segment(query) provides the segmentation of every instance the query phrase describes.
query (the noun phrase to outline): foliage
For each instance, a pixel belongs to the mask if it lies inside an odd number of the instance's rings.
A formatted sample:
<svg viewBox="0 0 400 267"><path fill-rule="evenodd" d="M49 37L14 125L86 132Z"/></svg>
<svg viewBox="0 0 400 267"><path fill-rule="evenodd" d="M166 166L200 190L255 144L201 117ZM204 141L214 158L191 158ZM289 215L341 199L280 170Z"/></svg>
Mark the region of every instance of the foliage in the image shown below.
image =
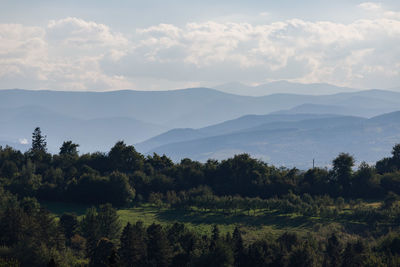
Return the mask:
<svg viewBox="0 0 400 267"><path fill-rule="evenodd" d="M179 266L398 266L400 262L400 207L399 203L400 185L400 145L394 145L391 157L382 159L373 166L363 163L355 170L352 155L343 152L332 161L332 170L316 168L305 170L278 168L244 154L221 161L210 160L205 163L184 159L179 163L174 163L165 155L142 156L135 148L119 140L108 153L78 154L78 145L69 140L63 143L57 156L47 152L46 139L39 127L33 131L31 149L25 153L6 147L0 149L0 266ZM84 215L67 212L56 217L41 206L39 202L59 201L65 204L97 205L87 209ZM148 208L153 212L149 220L140 223L137 210ZM258 229L266 229L262 234L249 238L249 232ZM292 222L296 224L295 233L286 231ZM324 234L312 235L322 229L328 229ZM265 228L268 224L280 229L274 233L273 227ZM207 231L196 230L206 224ZM336 223L338 227L330 229Z"/></svg>

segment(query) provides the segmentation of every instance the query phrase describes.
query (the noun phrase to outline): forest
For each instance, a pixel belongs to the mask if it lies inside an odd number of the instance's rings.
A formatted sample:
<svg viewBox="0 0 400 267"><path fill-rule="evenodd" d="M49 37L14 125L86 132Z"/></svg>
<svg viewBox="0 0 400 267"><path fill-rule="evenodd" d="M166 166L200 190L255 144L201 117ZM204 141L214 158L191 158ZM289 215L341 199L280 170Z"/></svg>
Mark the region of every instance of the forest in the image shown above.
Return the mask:
<svg viewBox="0 0 400 267"><path fill-rule="evenodd" d="M244 153L222 161L210 159L203 163L186 158L175 164L167 155L142 155L132 146L119 141L106 153L102 152L79 154L79 145L67 140L62 144L58 154L47 153L46 137L38 126L33 132L31 148L24 153L7 146L0 149L0 266L368 266L400 266L400 144L394 144L390 157L384 158L372 165L364 162L357 164L352 154L342 153L333 159L330 167L316 167L306 170L273 166ZM209 230L206 234L178 219L169 223L142 220L131 215L125 222L121 216L121 210L149 207L155 212L167 211L176 214L192 214L199 215L212 214L221 220L209 223ZM284 225L288 217L320 222L306 231L293 230L267 233L250 238L248 225L242 221L228 231L220 231L224 226L224 218L240 218L244 220L259 220L261 225L274 218ZM80 204L88 208L82 215L75 212L52 212L47 209L48 203Z"/></svg>

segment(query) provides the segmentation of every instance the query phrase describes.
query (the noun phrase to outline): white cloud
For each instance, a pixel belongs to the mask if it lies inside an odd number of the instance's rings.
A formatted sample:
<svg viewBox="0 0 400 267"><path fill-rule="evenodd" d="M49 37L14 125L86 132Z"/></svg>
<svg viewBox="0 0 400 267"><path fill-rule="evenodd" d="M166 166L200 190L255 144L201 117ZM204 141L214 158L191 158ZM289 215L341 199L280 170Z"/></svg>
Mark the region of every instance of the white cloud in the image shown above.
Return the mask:
<svg viewBox="0 0 400 267"><path fill-rule="evenodd" d="M373 11L380 10L382 7L381 3L367 2L365 2L358 5L358 6L363 9L370 11Z"/></svg>
<svg viewBox="0 0 400 267"><path fill-rule="evenodd" d="M77 18L69 17L68 18L59 20L53 20L48 23L47 37L60 41L66 45L71 46L76 46L80 48L86 48L109 47L123 47L129 44L129 41L121 33L113 32L107 25L90 22Z"/></svg>
<svg viewBox="0 0 400 267"><path fill-rule="evenodd" d="M388 10L383 7L381 3L367 2L366 2L359 4L358 7L369 12L370 13L375 15L376 16L391 19L395 19L399 20L400 18L400 12L392 11L393 10Z"/></svg>
<svg viewBox="0 0 400 267"><path fill-rule="evenodd" d="M124 89L130 88L134 85L121 75L107 75L101 70L100 61L107 60L116 62L126 55L132 48L130 42L123 34L114 32L106 25L89 22L76 18L67 18L62 20L50 21L46 28L24 26L19 24L0 24L0 81L10 80L12 88L19 87L42 89L85 90L97 89L95 90Z"/></svg>
<svg viewBox="0 0 400 267"><path fill-rule="evenodd" d="M68 18L50 21L46 27L33 27L16 24L0 24L0 87L46 88L68 90L104 90L133 88L138 89L160 89L166 86L202 85L235 80L251 83L260 83L267 80L285 79L304 82L322 82L359 87L394 87L400 84L399 68L400 64L400 19L394 11L384 10L380 5L372 3L364 3L359 6L368 10L380 8L380 17L358 20L346 24L327 21L309 21L294 19L264 24L214 22L194 22L181 26L169 24L160 24L141 29L134 29L130 35L117 32L106 25L75 18Z"/></svg>
<svg viewBox="0 0 400 267"><path fill-rule="evenodd" d="M23 145L27 145L29 143L27 139L25 138L20 138L19 141L19 143Z"/></svg>
<svg viewBox="0 0 400 267"><path fill-rule="evenodd" d="M234 66L241 70L241 76L245 79L249 72L263 72L271 78L277 77L285 71L288 79L306 82L329 82L337 84L355 86L369 86L362 80L373 72L381 77L392 79L398 82L397 71L393 71L393 67L400 62L400 50L397 44L400 42L400 20L380 18L367 20L358 20L348 24L329 22L309 22L297 19L273 23L265 25L253 25L246 23L217 23L212 21L203 23L189 23L184 27L178 28L172 25L161 25L138 31L141 36L143 49L148 60L161 62L174 61L186 66L194 66L199 70L210 68L216 65L230 69ZM300 65L300 69L307 70L307 74L291 72L292 65ZM171 57L170 51L174 48L180 50L179 57Z"/></svg>

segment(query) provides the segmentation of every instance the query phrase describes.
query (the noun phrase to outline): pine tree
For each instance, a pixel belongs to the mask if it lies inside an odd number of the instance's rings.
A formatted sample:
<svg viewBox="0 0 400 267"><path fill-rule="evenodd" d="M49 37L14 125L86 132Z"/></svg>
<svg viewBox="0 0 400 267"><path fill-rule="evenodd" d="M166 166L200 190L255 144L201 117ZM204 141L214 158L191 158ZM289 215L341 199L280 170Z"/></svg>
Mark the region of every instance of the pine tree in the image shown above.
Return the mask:
<svg viewBox="0 0 400 267"><path fill-rule="evenodd" d="M210 250L213 250L216 246L216 245L220 238L220 231L217 225L214 225L212 231L211 241L210 246Z"/></svg>
<svg viewBox="0 0 400 267"><path fill-rule="evenodd" d="M120 242L121 246L119 251L121 259L121 263L125 266L144 266L146 257L145 231L144 227L142 222L138 222L132 226L129 222L122 231Z"/></svg>
<svg viewBox="0 0 400 267"><path fill-rule="evenodd" d="M151 266L164 267L168 266L172 257L172 252L165 233L160 224L153 224L148 227L147 232L148 240L147 247L148 261Z"/></svg>
<svg viewBox="0 0 400 267"><path fill-rule="evenodd" d="M117 210L113 208L111 204L106 204L104 205L100 205L97 217L98 217L99 227L99 234L101 237L105 237L111 240L116 240L119 238L121 229L121 225L119 219L119 217L116 211Z"/></svg>
<svg viewBox="0 0 400 267"><path fill-rule="evenodd" d="M244 266L243 262L244 260L244 250L243 239L239 230L238 227L235 227L235 229L233 233L233 249L235 261L235 266Z"/></svg>
<svg viewBox="0 0 400 267"><path fill-rule="evenodd" d="M36 127L33 133L32 134L32 144L31 151L34 152L45 152L47 151L47 147L46 136L44 136L42 135L40 127Z"/></svg>
<svg viewBox="0 0 400 267"><path fill-rule="evenodd" d="M99 226L100 224L98 220L96 208L92 207L87 210L85 215L81 223L82 234L83 233L86 240L86 252L88 257L92 256L96 247L98 241L100 237L99 232Z"/></svg>
<svg viewBox="0 0 400 267"><path fill-rule="evenodd" d="M115 247L114 245L109 239L105 238L101 238L98 242L95 249L94 250L90 260L90 266L97 267L109 267L111 262L114 264L116 263Z"/></svg>

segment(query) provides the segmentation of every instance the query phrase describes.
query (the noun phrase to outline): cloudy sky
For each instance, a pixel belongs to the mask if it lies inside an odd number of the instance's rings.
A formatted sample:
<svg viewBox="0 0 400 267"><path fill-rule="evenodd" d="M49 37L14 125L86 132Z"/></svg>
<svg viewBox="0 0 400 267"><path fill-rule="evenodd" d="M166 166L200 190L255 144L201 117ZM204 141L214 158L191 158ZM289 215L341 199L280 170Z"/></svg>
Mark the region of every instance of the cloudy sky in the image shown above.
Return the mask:
<svg viewBox="0 0 400 267"><path fill-rule="evenodd" d="M179 1L151 0L143 1L73 0L65 1L43 0L2 0L0 14L0 89L18 88L33 89L105 91L119 89L160 90L201 86L209 86L236 81L254 85L271 81L286 80L307 83L321 82L360 88L389 88L400 87L400 1L393 0L368 2L351 0L320 0L242 1L228 0Z"/></svg>

